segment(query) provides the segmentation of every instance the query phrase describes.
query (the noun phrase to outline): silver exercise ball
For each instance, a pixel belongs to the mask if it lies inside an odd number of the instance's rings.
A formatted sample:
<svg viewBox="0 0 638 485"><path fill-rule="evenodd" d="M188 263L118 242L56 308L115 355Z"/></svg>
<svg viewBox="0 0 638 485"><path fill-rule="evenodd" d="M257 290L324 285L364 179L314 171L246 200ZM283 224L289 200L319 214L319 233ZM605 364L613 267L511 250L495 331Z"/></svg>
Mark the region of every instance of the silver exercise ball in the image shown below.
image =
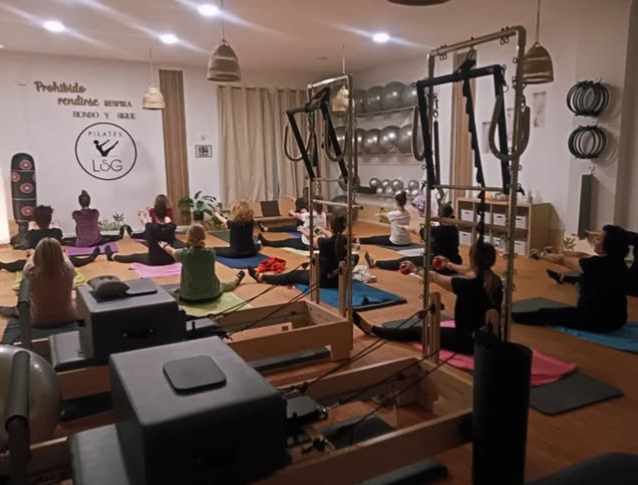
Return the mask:
<svg viewBox="0 0 638 485"><path fill-rule="evenodd" d="M356 131L357 147L357 152L362 154L363 150L363 145L365 137L366 132L362 129L357 129Z"/></svg>
<svg viewBox="0 0 638 485"><path fill-rule="evenodd" d="M376 189L376 193L377 195L381 195L384 194L384 189L381 187L377 187Z"/></svg>
<svg viewBox="0 0 638 485"><path fill-rule="evenodd" d="M373 112L377 112L382 110L382 98L383 88L379 86L374 86L367 90L364 98L364 102L365 112L369 113Z"/></svg>
<svg viewBox="0 0 638 485"><path fill-rule="evenodd" d="M406 87L404 83L398 82L390 82L383 88L381 101L383 110L389 110L396 109L402 107L402 97L403 91Z"/></svg>
<svg viewBox="0 0 638 485"><path fill-rule="evenodd" d="M419 197L420 193L419 189L411 189L410 192L410 196L413 198Z"/></svg>
<svg viewBox="0 0 638 485"><path fill-rule="evenodd" d="M365 98L366 92L363 90L355 90L354 97L354 101L356 113L360 114L365 113Z"/></svg>
<svg viewBox="0 0 638 485"><path fill-rule="evenodd" d="M408 189L411 190L418 189L419 187L419 182L416 180L413 179L408 182Z"/></svg>
<svg viewBox="0 0 638 485"><path fill-rule="evenodd" d="M45 441L52 437L60 418L61 410L61 393L57 376L51 365L39 355L30 351L30 375L29 379L30 393L29 405L30 427L30 437L32 444ZM4 426L7 409L7 398L9 391L13 358L16 353L26 350L19 347L10 345L0 345L0 424L0 451L6 447L8 440L8 436Z"/></svg>
<svg viewBox="0 0 638 485"><path fill-rule="evenodd" d="M394 179L391 184L392 189L396 192L398 192L403 191L404 187L404 183L400 180L398 179Z"/></svg>
<svg viewBox="0 0 638 485"><path fill-rule="evenodd" d="M381 186L384 190L387 189L389 186L391 189L391 182L389 179L385 179L381 182Z"/></svg>
<svg viewBox="0 0 638 485"><path fill-rule="evenodd" d="M343 150L345 145L346 130L345 127L336 127L335 130L338 142L341 149Z"/></svg>
<svg viewBox="0 0 638 485"><path fill-rule="evenodd" d="M408 85L403 88L401 98L401 102L402 106L406 107L415 106L417 105L417 91L415 85Z"/></svg>
<svg viewBox="0 0 638 485"><path fill-rule="evenodd" d="M399 140L400 128L392 125L382 129L380 133L379 144L379 148L382 153L388 154L395 153L399 152L398 144Z"/></svg>
<svg viewBox="0 0 638 485"><path fill-rule="evenodd" d="M371 178L369 182L369 186L372 188L376 189L376 188L380 187L381 183L381 181L377 178Z"/></svg>
<svg viewBox="0 0 638 485"><path fill-rule="evenodd" d="M365 136L363 142L363 151L367 154L375 154L379 152L379 146L380 130L376 129L371 129L366 131Z"/></svg>
<svg viewBox="0 0 638 485"><path fill-rule="evenodd" d="M385 190L385 195L390 196L396 195L395 194L395 193L391 186L388 186Z"/></svg>
<svg viewBox="0 0 638 485"><path fill-rule="evenodd" d="M407 124L402 127L399 132L399 136L398 145L401 153L412 153L412 138L413 130L411 124ZM423 143L422 136L419 132L417 140L417 145L420 153L423 151Z"/></svg>

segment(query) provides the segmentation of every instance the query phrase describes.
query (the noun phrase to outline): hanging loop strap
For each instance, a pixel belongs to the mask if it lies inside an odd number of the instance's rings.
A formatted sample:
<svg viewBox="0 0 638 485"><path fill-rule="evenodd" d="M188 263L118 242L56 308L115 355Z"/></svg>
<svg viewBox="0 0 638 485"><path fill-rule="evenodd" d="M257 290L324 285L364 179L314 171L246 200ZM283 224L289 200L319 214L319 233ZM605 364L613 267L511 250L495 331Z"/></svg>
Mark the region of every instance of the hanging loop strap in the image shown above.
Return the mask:
<svg viewBox="0 0 638 485"><path fill-rule="evenodd" d="M420 132L419 125L419 109L416 105L413 110L412 138L412 151L414 158L418 161L425 161L425 149L421 152L419 151L418 144L418 137Z"/></svg>
<svg viewBox="0 0 638 485"><path fill-rule="evenodd" d="M502 153L497 147L495 137L501 115L504 109L504 99L503 95L499 95L496 99L489 132L489 144L490 150L495 157L502 161L512 161L520 157L526 149L529 141L530 130L531 112L529 107L525 106L521 112L522 116L521 123L520 137L517 150L507 154Z"/></svg>

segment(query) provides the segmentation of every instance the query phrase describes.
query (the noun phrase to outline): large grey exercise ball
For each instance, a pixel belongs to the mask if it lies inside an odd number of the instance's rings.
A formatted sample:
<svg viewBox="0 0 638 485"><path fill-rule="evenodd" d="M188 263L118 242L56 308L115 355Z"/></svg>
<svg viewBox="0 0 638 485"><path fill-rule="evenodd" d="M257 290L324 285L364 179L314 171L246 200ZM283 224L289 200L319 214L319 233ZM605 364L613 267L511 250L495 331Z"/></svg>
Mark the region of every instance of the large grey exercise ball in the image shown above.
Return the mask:
<svg viewBox="0 0 638 485"><path fill-rule="evenodd" d="M382 129L380 133L379 144L379 148L381 153L389 154L396 153L400 151L398 145L399 142L400 128L396 126L391 125Z"/></svg>
<svg viewBox="0 0 638 485"><path fill-rule="evenodd" d="M379 146L380 130L376 129L367 130L363 142L363 151L367 154L375 154L379 152Z"/></svg>
<svg viewBox="0 0 638 485"><path fill-rule="evenodd" d="M410 190L410 195L413 199L414 198L418 197L420 193L419 189L414 189Z"/></svg>
<svg viewBox="0 0 638 485"><path fill-rule="evenodd" d="M383 88L381 101L383 110L389 110L396 109L402 107L402 97L403 91L406 87L404 83L398 82L390 82Z"/></svg>
<svg viewBox="0 0 638 485"><path fill-rule="evenodd" d="M356 132L357 148L357 152L362 154L363 150L363 145L365 137L366 132L362 129L357 129Z"/></svg>
<svg viewBox="0 0 638 485"><path fill-rule="evenodd" d="M380 195L384 194L384 189L381 187L377 187L376 190L376 194Z"/></svg>
<svg viewBox="0 0 638 485"><path fill-rule="evenodd" d="M45 441L52 437L60 418L61 410L61 393L58 378L51 365L44 358L30 351L30 360L29 391L30 395L29 402L30 437L32 444ZM14 355L21 351L29 352L19 347L10 345L0 345L0 424L0 450L4 449L8 441L8 436L4 426L7 415L7 399L9 392L12 366Z"/></svg>
<svg viewBox="0 0 638 485"><path fill-rule="evenodd" d="M388 186L385 190L385 195L390 196L395 195L395 191L393 190L391 186Z"/></svg>
<svg viewBox="0 0 638 485"><path fill-rule="evenodd" d="M391 184L392 189L396 192L398 191L402 191L404 187L404 183L400 180L398 179L394 179Z"/></svg>
<svg viewBox="0 0 638 485"><path fill-rule="evenodd" d="M376 188L380 187L381 183L381 181L377 178L371 178L369 182L369 186L372 188L376 189Z"/></svg>
<svg viewBox="0 0 638 485"><path fill-rule="evenodd" d="M413 179L408 182L408 189L411 190L418 189L419 187L419 182L416 180Z"/></svg>
<svg viewBox="0 0 638 485"><path fill-rule="evenodd" d="M402 106L406 107L415 106L417 105L417 91L415 85L408 85L403 88L401 98L401 102Z"/></svg>
<svg viewBox="0 0 638 485"><path fill-rule="evenodd" d="M399 132L399 136L398 145L401 153L412 153L412 143L413 129L411 124L407 124L402 127ZM423 143L422 134L418 133L417 144L420 153L423 151Z"/></svg>
<svg viewBox="0 0 638 485"><path fill-rule="evenodd" d="M381 182L381 186L384 190L391 186L391 182L389 179L385 179Z"/></svg>
<svg viewBox="0 0 638 485"><path fill-rule="evenodd" d="M367 90L364 98L364 102L365 112L369 113L373 112L377 112L382 110L382 98L383 88L379 86L373 86Z"/></svg>
<svg viewBox="0 0 638 485"><path fill-rule="evenodd" d="M356 113L360 114L365 113L365 98L366 92L363 90L355 90L354 95L354 102Z"/></svg>

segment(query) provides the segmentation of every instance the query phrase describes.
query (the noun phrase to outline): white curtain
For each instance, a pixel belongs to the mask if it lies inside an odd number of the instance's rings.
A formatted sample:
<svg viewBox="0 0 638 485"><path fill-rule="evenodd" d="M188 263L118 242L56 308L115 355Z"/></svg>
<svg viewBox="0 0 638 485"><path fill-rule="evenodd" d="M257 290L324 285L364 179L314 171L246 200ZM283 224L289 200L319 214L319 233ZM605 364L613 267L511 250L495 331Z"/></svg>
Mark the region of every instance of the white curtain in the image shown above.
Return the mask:
<svg viewBox="0 0 638 485"><path fill-rule="evenodd" d="M285 110L292 107L299 106L305 102L305 94L298 90L271 90L260 88L243 88L227 86L218 86L218 111L220 123L220 148L222 197L226 206L243 199L251 201L269 200L286 197L294 197L300 192L304 178L303 164L289 161L284 155L282 139L284 127L286 126ZM304 121L300 119L300 126L304 125Z"/></svg>

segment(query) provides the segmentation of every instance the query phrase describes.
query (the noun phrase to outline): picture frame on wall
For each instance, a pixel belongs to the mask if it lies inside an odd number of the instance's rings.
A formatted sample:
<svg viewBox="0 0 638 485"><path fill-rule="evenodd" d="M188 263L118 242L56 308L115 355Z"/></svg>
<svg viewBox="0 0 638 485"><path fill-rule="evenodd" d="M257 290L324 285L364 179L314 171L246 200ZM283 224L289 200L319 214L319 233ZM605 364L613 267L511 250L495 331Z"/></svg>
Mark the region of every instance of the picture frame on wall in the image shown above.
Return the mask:
<svg viewBox="0 0 638 485"><path fill-rule="evenodd" d="M196 145L196 158L212 158L213 156L212 145Z"/></svg>

